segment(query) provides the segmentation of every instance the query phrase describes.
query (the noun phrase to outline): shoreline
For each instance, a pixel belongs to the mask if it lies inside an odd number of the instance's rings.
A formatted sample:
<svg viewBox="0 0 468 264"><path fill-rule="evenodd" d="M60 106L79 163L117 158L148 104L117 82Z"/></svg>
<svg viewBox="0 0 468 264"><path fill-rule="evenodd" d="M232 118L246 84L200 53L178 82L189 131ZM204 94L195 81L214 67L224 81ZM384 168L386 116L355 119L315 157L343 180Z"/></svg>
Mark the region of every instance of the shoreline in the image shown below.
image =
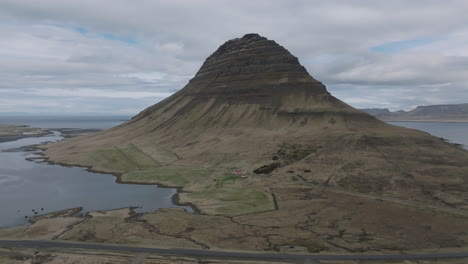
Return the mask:
<svg viewBox="0 0 468 264"><path fill-rule="evenodd" d="M263 211L238 215L214 214L201 203L200 208L206 213L196 214L189 214L186 208L168 209L164 208L132 213L131 208L89 211L75 218L53 219L42 221L34 225L24 225L17 229L1 230L6 237L28 239L37 237L39 231L48 232L50 239L60 239L76 241L92 241L100 243L120 243L143 244L148 243L192 248L197 247L237 249L253 248L260 251L335 252L342 250L368 252L385 250L397 243L397 250L414 250L417 243L412 242L428 238L425 248L431 249L436 245L447 245L444 239L436 236L430 237L427 226L435 232L447 232L448 236L461 237L460 232L466 230L465 213L461 217L459 212L447 214L449 205L444 205L436 209L424 200L419 204L405 203L407 197L391 200L372 193L368 195L352 191L342 191L338 188L322 189L317 196L317 187L297 182L291 179L291 184L282 188L283 183L279 181L271 195L280 202L280 207L275 210ZM136 182L124 182L126 169L112 173L105 172L109 167L101 167L105 170L94 170L92 161L88 167L79 164L88 160L62 159L66 162L56 162L52 159L61 158L53 153L51 145L36 145L35 155L48 164L66 167L78 167L90 172L110 174L116 177L115 182L123 184L140 184ZM404 232L415 232L413 238L401 241L400 234L389 234L386 223L392 224L392 218L396 215L404 218L410 214L412 218L396 224ZM173 205L188 205L179 200L185 200L184 188L167 186L177 190L175 194L171 191L170 197ZM266 177L258 177L257 181L248 187L254 188L271 184L273 180L265 183ZM342 227L350 228L343 240L339 234ZM319 221L322 219L337 219L343 223L335 226L335 221ZM363 237L375 244L361 244ZM399 153L400 149L391 149L390 154ZM443 203L446 196L437 196ZM455 223L447 228L444 222ZM276 179L281 180L285 177L278 174ZM164 185L144 183L160 187ZM439 220L431 222L432 216ZM389 244L380 244L384 239ZM330 207L334 210L321 210ZM199 204L197 200L187 199ZM293 250L287 245L294 245ZM356 212L357 203L360 209ZM321 234L332 234L325 237ZM373 216L367 212L375 212ZM318 235L316 229L321 230Z"/></svg>
<svg viewBox="0 0 468 264"><path fill-rule="evenodd" d="M24 138L37 137L41 137L46 135L50 133L50 130L48 129L33 127L26 125L0 124L0 143L8 142L13 141L19 140Z"/></svg>
<svg viewBox="0 0 468 264"><path fill-rule="evenodd" d="M184 203L180 202L179 194L183 192L183 187L179 186L173 186L161 184L147 183L141 183L128 181L124 181L121 179L122 173L108 172L94 169L90 166L87 166L79 164L72 164L57 162L52 161L49 157L44 154L45 148L40 148L38 144L34 146L29 146L33 149L41 151L34 154L38 156L33 159L36 160L41 160L46 163L50 165L58 165L64 167L75 167L84 168L87 172L103 174L111 175L115 177L115 182L118 184L127 184L146 185L150 185L155 186L159 188L166 188L175 189L176 193L170 198L173 204L181 207L185 210L190 213L197 214L203 214L199 208L195 204L191 203ZM60 141L64 140L70 137L63 134L63 130L67 128L54 129L60 132L64 138ZM189 212L189 211L182 207L190 207L193 212ZM100 210L103 211L111 211L116 209L111 209L109 210ZM88 132L88 129L83 129L84 131ZM78 136L80 135L72 134ZM123 208L118 208L119 209Z"/></svg>
<svg viewBox="0 0 468 264"><path fill-rule="evenodd" d="M176 193L171 197L171 200L174 205L181 206L185 206L189 207L194 211L188 213L199 214L203 214L199 208L194 204L190 203L184 203L180 202L179 194L183 192L183 187L177 186L173 186L161 184L147 183L142 183L125 181L121 180L121 176L124 174L112 172L114 173L94 169L90 166L86 166L78 164L70 164L58 162L51 161L49 157L44 154L44 149L36 146L32 147L41 151L35 154L42 156L37 158L42 160L50 165L58 165L64 167L77 167L84 168L87 172L103 174L111 175L115 177L115 182L119 184L125 184L146 185L150 185L155 186L159 188L165 188L176 189ZM99 210L102 211L107 211L118 210L116 209L109 210ZM123 207L126 208L131 208L131 207ZM181 208L185 210L185 208ZM160 209L154 210L156 211ZM135 208L139 207L132 207Z"/></svg>
<svg viewBox="0 0 468 264"><path fill-rule="evenodd" d="M40 137L44 136L48 134L48 132L46 133L37 134L31 135L0 135L0 143L2 143L19 140L21 139L33 137Z"/></svg>
<svg viewBox="0 0 468 264"><path fill-rule="evenodd" d="M183 192L183 187L177 186L170 186L161 184L130 182L127 182L120 179L123 174L96 170L89 166L85 166L78 164L69 164L51 161L49 157L44 154L44 148L39 147L40 144L24 146L32 150L37 150L37 152L33 153L36 157L25 158L30 162L34 162L39 161L47 163L49 165L56 165L69 168L74 167L84 168L87 172L111 175L115 177L115 183L122 184L151 185L160 188L175 189L176 193L172 195L171 200L172 204L182 209L188 213L197 214L203 214L199 208L195 204L189 203L184 203L180 202L179 194ZM102 130L92 129L80 129L58 128L53 130L60 132L63 138L60 141L92 132L97 132ZM0 144L6 142L19 140L24 138L35 137L41 137L46 136L51 133L52 130L44 130L46 131L43 133L27 135L0 135ZM1 227L4 228L12 228L20 226L27 226L33 224L32 220L35 218L39 219L46 215L54 214L60 217L60 213L78 209L75 207L73 208L68 208L35 216L30 219L29 218L27 223L8 227ZM132 212L136 214L144 214L154 212L158 210L151 211L140 213L134 212L135 209L139 208L139 206L127 206L129 207L123 207L96 211L111 211L124 209L128 208ZM77 207L81 209L72 216L75 216L81 213L84 215L88 215L92 211L84 212L82 207ZM190 209L183 207L189 207Z"/></svg>
<svg viewBox="0 0 468 264"><path fill-rule="evenodd" d="M0 143L4 143L13 141L20 140L25 138L38 137L42 137L47 135L51 133L49 132L51 131L47 130L44 132L35 134L31 134L11 135L0 135Z"/></svg>

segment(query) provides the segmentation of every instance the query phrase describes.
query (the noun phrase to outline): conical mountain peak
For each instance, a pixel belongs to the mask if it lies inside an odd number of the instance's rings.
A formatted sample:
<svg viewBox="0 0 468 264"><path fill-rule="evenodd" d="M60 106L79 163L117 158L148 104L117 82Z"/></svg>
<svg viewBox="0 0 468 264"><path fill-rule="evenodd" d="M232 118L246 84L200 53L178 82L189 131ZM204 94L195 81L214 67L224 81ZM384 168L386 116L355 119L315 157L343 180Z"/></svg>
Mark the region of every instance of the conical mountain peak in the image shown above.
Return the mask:
<svg viewBox="0 0 468 264"><path fill-rule="evenodd" d="M242 38L233 39L226 42L222 45L212 54L208 57L201 68L198 72L195 78L210 77L219 77L237 74L248 74L266 72L286 72L308 74L304 67L300 65L298 58L292 55L289 51L272 40L270 40L255 33L245 34Z"/></svg>
<svg viewBox="0 0 468 264"><path fill-rule="evenodd" d="M134 118L135 121L149 116L153 117L158 128L177 129L198 127L204 129L238 127L273 128L295 126L307 126L319 122L326 122L336 123L336 116L346 115L349 122L356 118L374 122L378 122L368 115L354 109L329 94L323 84L313 78L299 62L298 58L294 56L286 49L275 42L257 34L247 34L242 37L227 41L208 57L196 75L184 88L165 100L147 109Z"/></svg>

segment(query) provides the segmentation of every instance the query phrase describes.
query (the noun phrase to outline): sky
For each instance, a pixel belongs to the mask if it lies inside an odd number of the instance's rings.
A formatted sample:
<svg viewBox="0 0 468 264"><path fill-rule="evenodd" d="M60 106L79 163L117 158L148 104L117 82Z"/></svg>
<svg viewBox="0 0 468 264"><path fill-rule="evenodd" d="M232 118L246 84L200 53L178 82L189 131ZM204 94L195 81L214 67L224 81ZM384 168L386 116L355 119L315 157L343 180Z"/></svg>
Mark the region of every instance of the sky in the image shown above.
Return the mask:
<svg viewBox="0 0 468 264"><path fill-rule="evenodd" d="M390 1L378 0L329 1L299 0L134 0L130 1L116 0L0 0L0 113L71 114L75 113L94 114L133 115L181 89L196 73L206 58L227 40L240 37L247 33L257 33L282 45L295 55L313 77L323 82L334 96L357 108L387 108L391 110L409 110L419 105L468 103L468 0L394 0Z"/></svg>

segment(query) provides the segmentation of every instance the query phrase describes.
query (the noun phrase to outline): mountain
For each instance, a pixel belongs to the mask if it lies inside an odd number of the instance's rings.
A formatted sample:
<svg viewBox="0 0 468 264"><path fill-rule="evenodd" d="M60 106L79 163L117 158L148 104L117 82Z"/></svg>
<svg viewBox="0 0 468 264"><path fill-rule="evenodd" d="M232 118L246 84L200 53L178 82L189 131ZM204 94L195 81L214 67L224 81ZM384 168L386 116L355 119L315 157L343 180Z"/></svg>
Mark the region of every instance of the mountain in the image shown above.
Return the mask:
<svg viewBox="0 0 468 264"><path fill-rule="evenodd" d="M361 110L377 117L380 119L387 121L425 121L448 122L468 122L468 104L455 104L451 105L439 105L419 106L412 110L407 112L402 110L391 112L387 109L380 109L376 108L370 109L361 109Z"/></svg>
<svg viewBox="0 0 468 264"><path fill-rule="evenodd" d="M160 129L205 128L232 128L247 127L251 128L302 127L315 120L324 120L329 121L333 118L341 118L346 122L344 117L351 117L365 121L375 122L374 119L352 108L329 94L324 85L310 76L304 67L299 64L298 59L281 46L256 34L248 34L242 38L226 42L206 60L199 71L186 87L162 102L147 109L135 117L133 123L137 123L148 117L159 117L151 124Z"/></svg>
<svg viewBox="0 0 468 264"><path fill-rule="evenodd" d="M242 37L227 41L208 57L192 80L180 91L143 111L124 124L108 130L43 146L45 155L50 161L61 164L87 166L92 170L114 173L120 182L131 183L159 184L181 188L177 202L194 205L202 214L195 215L170 209L147 214L143 219L159 234L165 234L209 247L255 250L278 250L294 245L312 252L325 251L375 251L468 246L466 235L468 226L468 152L424 132L390 125L344 103L330 94L322 83L313 78L292 54L280 45L257 34L248 34ZM91 219L76 225L59 239L109 241L120 234L126 243L140 243L145 236L145 243L157 243L144 232L138 235L124 233L128 230L141 230L142 221L124 224L134 227L114 228L111 237L99 232L88 233L102 225ZM246 178L233 173L235 169L247 171Z"/></svg>

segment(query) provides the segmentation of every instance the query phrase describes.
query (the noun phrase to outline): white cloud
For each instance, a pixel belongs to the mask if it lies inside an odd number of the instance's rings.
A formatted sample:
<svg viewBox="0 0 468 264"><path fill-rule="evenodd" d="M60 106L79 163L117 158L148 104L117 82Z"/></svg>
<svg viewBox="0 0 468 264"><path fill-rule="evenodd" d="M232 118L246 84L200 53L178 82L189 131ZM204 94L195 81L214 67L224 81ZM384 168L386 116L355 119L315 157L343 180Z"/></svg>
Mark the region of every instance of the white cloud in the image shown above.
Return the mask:
<svg viewBox="0 0 468 264"><path fill-rule="evenodd" d="M166 43L162 44L158 43L154 46L155 51L160 52L167 52L176 55L182 54L184 51L184 44L182 43Z"/></svg>
<svg viewBox="0 0 468 264"><path fill-rule="evenodd" d="M90 0L71 1L51 0L34 1L22 0L2 0L0 6L0 91L17 103L7 108L19 112L24 106L20 101L38 105L45 102L44 96L87 96L104 100L128 98L134 105L125 109L136 109L136 105L151 105L147 98L171 93L183 87L196 72L206 57L225 41L252 32L257 32L283 45L296 55L314 77L324 82L332 93L347 102L359 107L374 107L407 108L414 105L433 103L457 103L468 102L468 18L468 2L461 0L380 1L368 0L347 1L265 0L240 1L228 0L117 1L111 0L94 1ZM376 45L420 38L436 38L434 42L393 53L381 53L370 50ZM118 107L106 103L100 111L115 112ZM37 100L40 92L43 101Z"/></svg>
<svg viewBox="0 0 468 264"><path fill-rule="evenodd" d="M134 91L115 91L103 90L87 88L81 88L69 90L54 88L50 88L40 89L35 88L31 89L23 89L19 91L11 89L0 90L0 96L2 93L22 95L27 95L49 97L93 97L100 98L98 97L107 98L129 98L133 99L152 98L164 98L174 94L169 92L156 92Z"/></svg>

